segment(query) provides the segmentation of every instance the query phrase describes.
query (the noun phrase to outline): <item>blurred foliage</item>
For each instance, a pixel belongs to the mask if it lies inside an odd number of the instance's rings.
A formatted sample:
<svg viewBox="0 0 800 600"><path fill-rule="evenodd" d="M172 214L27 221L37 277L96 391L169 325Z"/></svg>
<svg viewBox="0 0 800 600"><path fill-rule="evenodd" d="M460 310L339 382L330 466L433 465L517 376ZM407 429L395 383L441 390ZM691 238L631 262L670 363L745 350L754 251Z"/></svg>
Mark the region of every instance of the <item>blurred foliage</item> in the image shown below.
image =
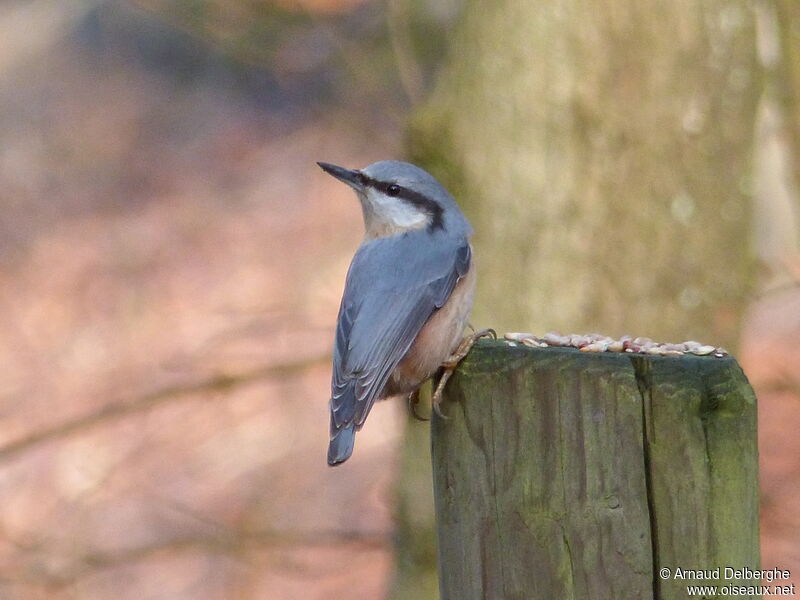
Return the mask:
<svg viewBox="0 0 800 600"><path fill-rule="evenodd" d="M170 2L155 0L136 0L135 5L218 48L236 61L267 68L276 73L280 81L301 77L316 83L323 81L330 85L344 101L360 105L378 103L401 111L429 84L442 56L446 32L456 17L461 0L434 2L427 0L387 0L386 4L361 0L300 0L239 2L226 0L183 0Z"/></svg>
<svg viewBox="0 0 800 600"><path fill-rule="evenodd" d="M309 35L309 31L322 20L340 17L353 19L349 24L354 28L367 26L360 34L374 42L381 39L380 33L372 30L380 19L380 13L361 2L335 2L318 4L333 10L321 11L319 6L309 6L301 2L240 2L221 0L184 0L173 2L163 2L156 0L136 0L135 5L219 47L239 60L285 70L287 73L311 69L330 58L331 47L337 40L328 40L327 44L318 36ZM362 5L356 14L345 10L353 8L347 4Z"/></svg>

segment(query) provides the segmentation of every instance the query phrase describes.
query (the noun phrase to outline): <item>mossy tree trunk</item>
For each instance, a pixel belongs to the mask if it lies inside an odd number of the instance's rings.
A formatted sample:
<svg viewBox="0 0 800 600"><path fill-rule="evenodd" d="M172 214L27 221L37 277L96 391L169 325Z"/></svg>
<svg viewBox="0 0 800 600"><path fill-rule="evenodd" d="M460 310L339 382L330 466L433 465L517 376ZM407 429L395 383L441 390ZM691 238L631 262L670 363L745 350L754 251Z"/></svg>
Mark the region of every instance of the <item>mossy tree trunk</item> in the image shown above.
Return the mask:
<svg viewBox="0 0 800 600"><path fill-rule="evenodd" d="M723 344L734 343L752 276L750 159L758 91L754 17L748 0L670 1L645 0L529 3L522 0L502 0L492 3L469 1L451 46L450 59L431 98L413 119L409 144L412 159L429 168L452 189L476 228L476 256L480 266L475 322L503 329L602 331L612 335L631 333L663 339L695 338Z"/></svg>
<svg viewBox="0 0 800 600"><path fill-rule="evenodd" d="M769 16L775 20L777 28L779 54L773 73L776 90L784 110L785 132L790 142L795 183L800 181L800 4L795 0L773 0L770 4L773 11Z"/></svg>
<svg viewBox="0 0 800 600"><path fill-rule="evenodd" d="M793 0L772 0L758 4L760 57L764 68L765 91L760 112L756 158L758 212L757 217L757 244L759 257L765 266L763 284L766 292L794 284L800 277L800 142L800 3Z"/></svg>
<svg viewBox="0 0 800 600"><path fill-rule="evenodd" d="M411 419L406 426L400 451L400 478L395 493L395 571L390 593L392 600L433 600L437 598L439 586L435 543L436 527L433 505L433 496L429 430L428 426ZM420 414L425 410L425 404L430 405L431 387L426 384L421 391Z"/></svg>
<svg viewBox="0 0 800 600"><path fill-rule="evenodd" d="M522 0L467 1L449 45L449 54L431 98L412 116L407 147L410 160L430 170L452 191L475 227L475 254L480 272L473 321L476 327L543 332L550 330L646 335L666 341L695 340L733 346L754 273L751 248L751 155L759 82L755 44L755 20L749 0L643 0L526 2ZM399 554L421 555L421 551L400 547ZM414 451L427 454L428 448L415 444ZM401 520L398 529L411 526Z"/></svg>

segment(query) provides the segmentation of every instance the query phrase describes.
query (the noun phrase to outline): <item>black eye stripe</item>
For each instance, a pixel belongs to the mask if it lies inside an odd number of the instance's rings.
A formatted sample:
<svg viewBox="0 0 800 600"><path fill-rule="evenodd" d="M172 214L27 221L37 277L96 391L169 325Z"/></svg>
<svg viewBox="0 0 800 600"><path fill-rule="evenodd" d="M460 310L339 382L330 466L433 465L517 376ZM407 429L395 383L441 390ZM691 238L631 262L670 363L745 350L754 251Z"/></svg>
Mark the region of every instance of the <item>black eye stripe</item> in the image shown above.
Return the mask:
<svg viewBox="0 0 800 600"><path fill-rule="evenodd" d="M359 173L359 178L362 184L366 186L371 187L387 195L401 199L406 202L427 213L431 216L430 230L443 228L443 208L436 202L423 194L402 186L393 182L386 182L374 179L362 173Z"/></svg>

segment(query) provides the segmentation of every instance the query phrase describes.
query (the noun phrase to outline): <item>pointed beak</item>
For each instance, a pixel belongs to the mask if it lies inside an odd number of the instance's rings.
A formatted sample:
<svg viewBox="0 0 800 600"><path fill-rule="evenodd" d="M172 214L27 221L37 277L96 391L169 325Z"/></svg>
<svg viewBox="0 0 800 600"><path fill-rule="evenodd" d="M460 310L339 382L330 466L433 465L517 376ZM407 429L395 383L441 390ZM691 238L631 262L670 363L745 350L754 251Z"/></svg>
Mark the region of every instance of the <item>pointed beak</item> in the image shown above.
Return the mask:
<svg viewBox="0 0 800 600"><path fill-rule="evenodd" d="M362 178L361 173L357 170L350 170L333 164L322 162L317 162L318 165L327 173L357 190L362 190L364 187L362 183Z"/></svg>

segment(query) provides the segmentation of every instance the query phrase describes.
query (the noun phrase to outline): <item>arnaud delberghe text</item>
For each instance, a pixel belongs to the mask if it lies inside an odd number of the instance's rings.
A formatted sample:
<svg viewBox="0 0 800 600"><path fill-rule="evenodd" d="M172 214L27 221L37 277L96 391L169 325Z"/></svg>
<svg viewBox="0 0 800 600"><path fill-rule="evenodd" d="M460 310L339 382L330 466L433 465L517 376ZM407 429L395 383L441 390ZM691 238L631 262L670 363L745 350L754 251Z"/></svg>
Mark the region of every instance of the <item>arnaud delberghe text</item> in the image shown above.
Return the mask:
<svg viewBox="0 0 800 600"><path fill-rule="evenodd" d="M760 580L766 582L771 582L777 580L781 580L790 578L791 574L789 570L776 568L761 570L744 567L740 568L726 567L722 568L718 567L714 569L684 569L679 567L674 570L672 577L674 579L691 580L718 580L722 578L726 580Z"/></svg>

